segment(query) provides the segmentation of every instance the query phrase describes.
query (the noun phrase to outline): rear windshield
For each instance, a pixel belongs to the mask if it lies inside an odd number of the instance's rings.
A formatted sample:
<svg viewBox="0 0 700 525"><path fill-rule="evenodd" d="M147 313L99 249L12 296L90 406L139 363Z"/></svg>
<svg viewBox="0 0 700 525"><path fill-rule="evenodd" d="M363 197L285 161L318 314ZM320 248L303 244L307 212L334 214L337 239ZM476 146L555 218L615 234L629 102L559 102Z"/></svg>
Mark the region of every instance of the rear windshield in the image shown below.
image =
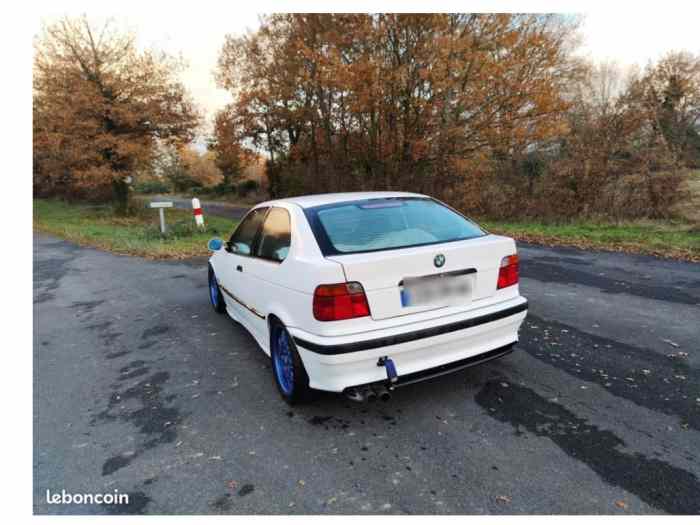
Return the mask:
<svg viewBox="0 0 700 525"><path fill-rule="evenodd" d="M476 224L434 200L425 198L386 198L330 204L305 210L313 231L324 255L346 254L385 250L441 243L474 238L486 235Z"/></svg>

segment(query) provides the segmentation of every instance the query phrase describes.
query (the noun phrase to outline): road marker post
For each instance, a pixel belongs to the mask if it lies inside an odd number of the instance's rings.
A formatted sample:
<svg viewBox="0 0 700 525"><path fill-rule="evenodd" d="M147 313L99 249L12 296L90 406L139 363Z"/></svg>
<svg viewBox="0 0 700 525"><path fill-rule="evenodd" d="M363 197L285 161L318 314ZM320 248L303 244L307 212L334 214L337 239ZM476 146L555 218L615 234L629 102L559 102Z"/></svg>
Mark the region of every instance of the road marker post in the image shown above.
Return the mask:
<svg viewBox="0 0 700 525"><path fill-rule="evenodd" d="M155 208L159 210L160 226L161 233L164 234L166 233L166 226L164 213L164 209L167 208L173 207L173 202L153 202L149 203L149 208Z"/></svg>
<svg viewBox="0 0 700 525"><path fill-rule="evenodd" d="M204 222L202 210L201 205L199 199L195 197L192 201L193 214L195 219L196 225L200 228L204 228Z"/></svg>

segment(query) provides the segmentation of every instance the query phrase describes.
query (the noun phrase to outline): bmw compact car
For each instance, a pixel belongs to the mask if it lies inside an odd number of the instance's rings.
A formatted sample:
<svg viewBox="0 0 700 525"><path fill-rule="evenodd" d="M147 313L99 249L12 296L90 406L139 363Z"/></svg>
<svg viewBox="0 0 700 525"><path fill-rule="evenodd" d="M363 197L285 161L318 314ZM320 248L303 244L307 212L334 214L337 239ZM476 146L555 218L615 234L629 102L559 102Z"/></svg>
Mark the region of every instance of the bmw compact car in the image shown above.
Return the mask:
<svg viewBox="0 0 700 525"><path fill-rule="evenodd" d="M508 354L518 339L518 330L527 313L527 300L519 295L517 247L511 238L490 234L444 203L420 194L390 192L321 194L260 203L248 212L226 243L219 239L210 240L209 295L215 311L227 314L246 328L271 360L274 379L283 398L291 404L308 399L313 390L341 392L356 401L387 399L394 388L478 364Z"/></svg>

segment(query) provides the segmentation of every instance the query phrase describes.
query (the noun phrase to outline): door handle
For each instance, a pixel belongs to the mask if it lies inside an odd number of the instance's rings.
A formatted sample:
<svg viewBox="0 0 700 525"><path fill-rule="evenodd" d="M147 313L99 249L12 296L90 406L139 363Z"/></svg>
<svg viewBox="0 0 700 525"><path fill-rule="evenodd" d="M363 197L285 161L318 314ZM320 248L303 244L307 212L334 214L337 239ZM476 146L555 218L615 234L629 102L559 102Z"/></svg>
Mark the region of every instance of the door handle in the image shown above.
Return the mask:
<svg viewBox="0 0 700 525"><path fill-rule="evenodd" d="M241 265L237 265L236 268L237 271L242 272L243 270L242 266Z"/></svg>

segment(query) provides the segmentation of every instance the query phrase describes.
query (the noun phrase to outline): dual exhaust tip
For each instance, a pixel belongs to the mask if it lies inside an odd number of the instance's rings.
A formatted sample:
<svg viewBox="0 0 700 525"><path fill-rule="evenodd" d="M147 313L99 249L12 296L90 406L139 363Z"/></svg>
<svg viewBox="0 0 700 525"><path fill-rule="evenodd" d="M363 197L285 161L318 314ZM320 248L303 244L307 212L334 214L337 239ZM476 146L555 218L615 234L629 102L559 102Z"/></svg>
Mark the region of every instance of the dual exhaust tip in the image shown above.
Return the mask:
<svg viewBox="0 0 700 525"><path fill-rule="evenodd" d="M385 402L389 401L391 397L391 394L387 388L382 384L377 384L373 385L367 385L359 387L353 387L346 389L345 396L352 401L361 402L372 402L379 399Z"/></svg>

